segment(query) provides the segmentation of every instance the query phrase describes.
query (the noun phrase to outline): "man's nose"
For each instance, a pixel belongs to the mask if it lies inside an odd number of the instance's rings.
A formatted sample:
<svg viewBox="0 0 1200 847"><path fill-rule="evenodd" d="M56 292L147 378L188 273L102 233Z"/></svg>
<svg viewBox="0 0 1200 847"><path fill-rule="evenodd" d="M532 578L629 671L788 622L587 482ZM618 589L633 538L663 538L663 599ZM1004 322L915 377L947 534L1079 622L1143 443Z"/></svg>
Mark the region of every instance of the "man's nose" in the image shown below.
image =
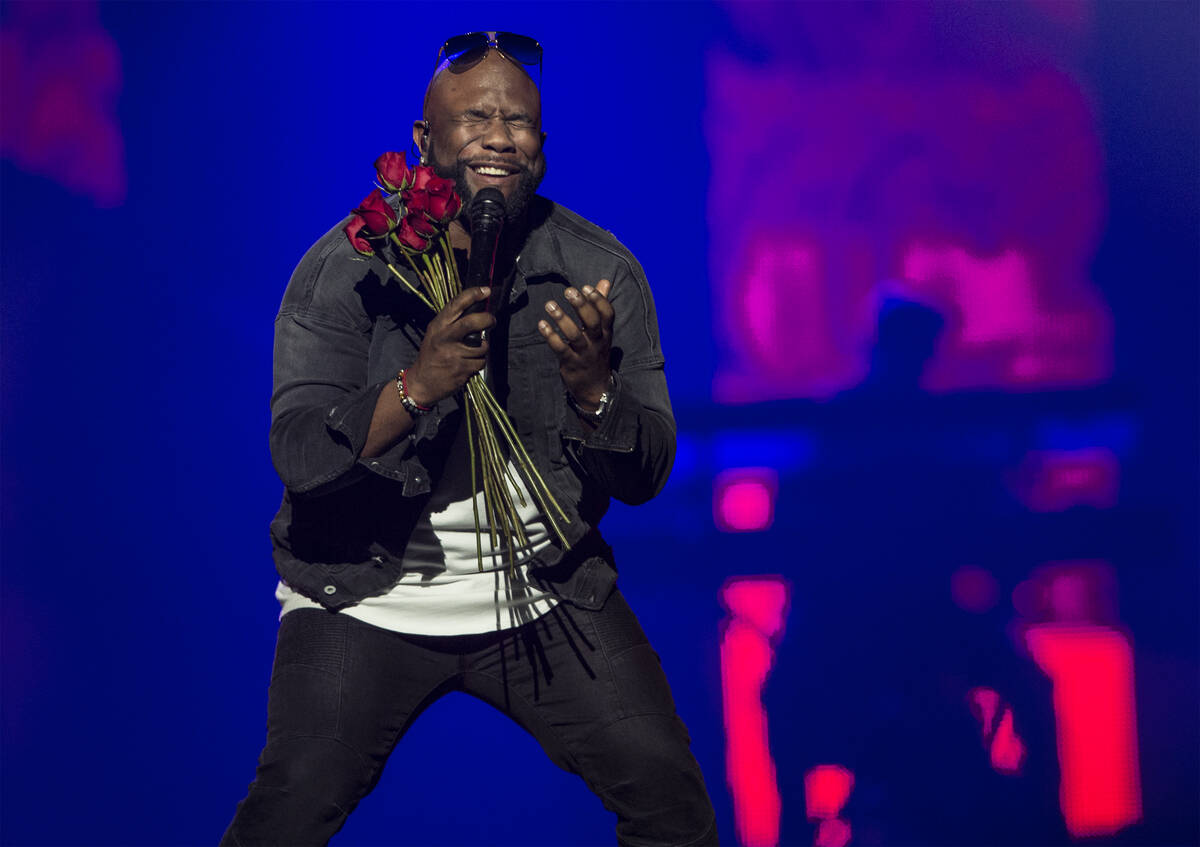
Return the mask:
<svg viewBox="0 0 1200 847"><path fill-rule="evenodd" d="M481 139L482 146L488 150L500 153L510 153L515 152L516 146L506 122L494 119L488 122L487 127Z"/></svg>

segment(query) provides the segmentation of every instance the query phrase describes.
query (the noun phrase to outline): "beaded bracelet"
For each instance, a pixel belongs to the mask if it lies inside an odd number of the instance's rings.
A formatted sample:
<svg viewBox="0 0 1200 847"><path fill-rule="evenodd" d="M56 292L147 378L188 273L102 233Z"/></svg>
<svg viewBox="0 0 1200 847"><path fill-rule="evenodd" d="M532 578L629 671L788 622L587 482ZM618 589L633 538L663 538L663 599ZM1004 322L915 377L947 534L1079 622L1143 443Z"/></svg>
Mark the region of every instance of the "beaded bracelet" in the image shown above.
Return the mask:
<svg viewBox="0 0 1200 847"><path fill-rule="evenodd" d="M427 406L417 403L409 394L406 378L406 369L402 369L397 373L396 383L396 387L402 406L411 416L415 417L426 414L433 410L434 406Z"/></svg>

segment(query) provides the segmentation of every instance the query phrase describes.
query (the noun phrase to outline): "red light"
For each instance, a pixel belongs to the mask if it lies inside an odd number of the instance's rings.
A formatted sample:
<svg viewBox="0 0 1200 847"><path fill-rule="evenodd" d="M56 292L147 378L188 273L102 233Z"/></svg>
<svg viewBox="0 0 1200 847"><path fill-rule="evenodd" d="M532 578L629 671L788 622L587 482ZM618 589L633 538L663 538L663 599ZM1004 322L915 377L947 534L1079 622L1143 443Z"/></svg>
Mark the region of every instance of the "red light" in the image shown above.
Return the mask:
<svg viewBox="0 0 1200 847"><path fill-rule="evenodd" d="M774 762L770 754L767 715L762 702L762 689L774 663L775 655L772 644L778 639L787 615L788 587L781 576L732 579L722 589L720 596L730 615L725 624L720 650L723 701L726 736L727 779L732 797L738 839L744 847L773 847L779 843L781 804Z"/></svg>
<svg viewBox="0 0 1200 847"><path fill-rule="evenodd" d="M1133 681L1133 653L1125 636L1118 631L1102 626L1054 624L1033 625L1025 632L1025 642L1038 666L1052 679L1061 777L1060 799L1068 831L1076 837L1108 835L1142 819L1142 807Z"/></svg>
<svg viewBox="0 0 1200 847"><path fill-rule="evenodd" d="M988 749L992 767L999 773L1016 776L1021 772L1026 754L1025 745L1015 731L1012 709L1001 698L998 692L988 687L977 687L968 692L968 702L973 713L980 722L984 746Z"/></svg>
<svg viewBox="0 0 1200 847"><path fill-rule="evenodd" d="M840 765L818 765L807 772L805 776L805 790L807 815L810 820L836 818L848 799L854 784L854 777L851 771Z"/></svg>
<svg viewBox="0 0 1200 847"><path fill-rule="evenodd" d="M839 817L820 821L814 843L816 847L845 847L849 842L851 835L851 826Z"/></svg>
<svg viewBox="0 0 1200 847"><path fill-rule="evenodd" d="M714 521L719 529L726 532L750 532L767 530L773 522L775 497L778 485L776 472L766 468L746 468L725 471L717 476L714 486Z"/></svg>
<svg viewBox="0 0 1200 847"><path fill-rule="evenodd" d="M854 784L853 772L840 765L818 765L805 773L805 792L807 816L809 820L820 821L814 842L817 847L843 847L849 842L851 835L851 825L838 817L848 799Z"/></svg>

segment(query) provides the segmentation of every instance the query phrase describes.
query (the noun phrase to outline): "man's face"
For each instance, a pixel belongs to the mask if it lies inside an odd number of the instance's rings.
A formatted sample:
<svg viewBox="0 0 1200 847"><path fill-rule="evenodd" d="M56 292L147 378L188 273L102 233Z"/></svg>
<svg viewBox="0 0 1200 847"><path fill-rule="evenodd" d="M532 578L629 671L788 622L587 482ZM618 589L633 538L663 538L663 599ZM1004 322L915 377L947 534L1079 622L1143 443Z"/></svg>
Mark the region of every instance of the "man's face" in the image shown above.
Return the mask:
<svg viewBox="0 0 1200 847"><path fill-rule="evenodd" d="M428 134L420 121L414 125L414 140L438 175L454 179L466 209L479 189L494 186L504 195L509 220L520 218L544 173L539 92L527 73L493 49L481 61L465 70L447 69L434 81L427 105Z"/></svg>

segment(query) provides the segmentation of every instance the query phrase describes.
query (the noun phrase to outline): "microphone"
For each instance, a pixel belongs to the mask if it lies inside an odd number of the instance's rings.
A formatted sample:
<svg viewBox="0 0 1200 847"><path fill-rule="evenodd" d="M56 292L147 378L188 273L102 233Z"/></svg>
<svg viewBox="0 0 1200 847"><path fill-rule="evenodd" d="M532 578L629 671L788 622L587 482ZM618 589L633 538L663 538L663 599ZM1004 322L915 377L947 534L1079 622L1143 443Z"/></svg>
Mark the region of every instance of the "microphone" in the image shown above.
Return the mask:
<svg viewBox="0 0 1200 847"><path fill-rule="evenodd" d="M497 188L486 187L479 190L474 197L468 211L471 228L471 238L470 253L464 287L490 286L492 290L487 301L478 301L466 310L466 314L488 311L494 315L500 304L500 296L492 282L499 235L503 226L506 211L504 197ZM471 332L464 337L463 342L470 346L480 346L482 342L482 332Z"/></svg>

